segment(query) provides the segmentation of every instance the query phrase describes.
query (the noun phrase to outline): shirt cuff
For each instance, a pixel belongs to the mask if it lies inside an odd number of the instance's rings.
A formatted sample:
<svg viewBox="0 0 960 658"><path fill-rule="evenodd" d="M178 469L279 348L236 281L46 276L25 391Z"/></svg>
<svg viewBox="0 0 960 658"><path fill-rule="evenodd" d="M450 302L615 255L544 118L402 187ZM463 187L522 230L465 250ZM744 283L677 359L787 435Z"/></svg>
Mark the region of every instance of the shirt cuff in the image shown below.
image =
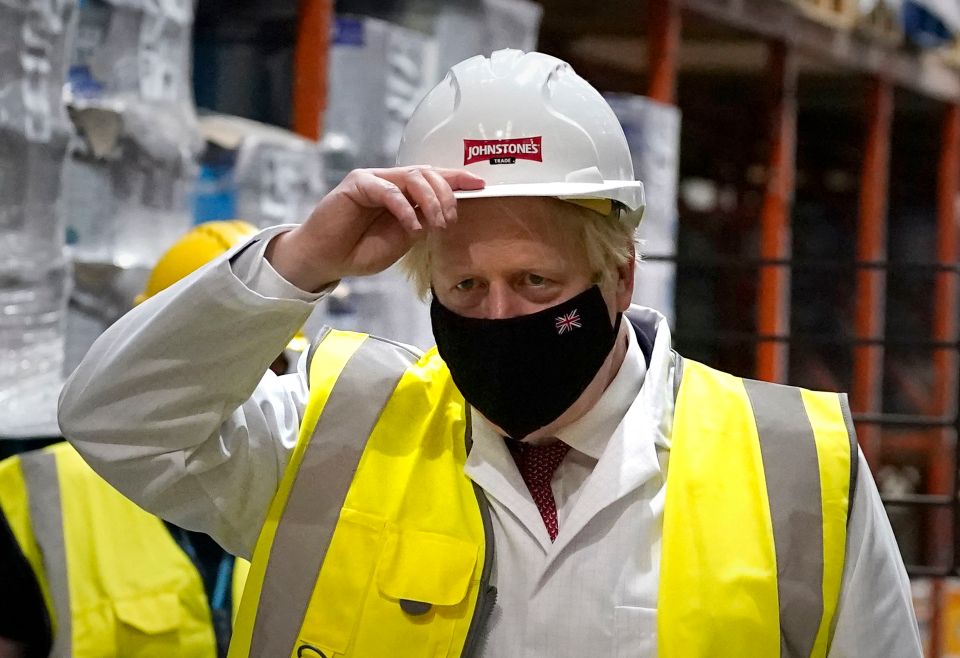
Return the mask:
<svg viewBox="0 0 960 658"><path fill-rule="evenodd" d="M247 288L263 297L268 298L303 301L312 303L320 300L335 289L339 281L332 282L316 293L305 291L291 283L281 276L266 259L265 253L270 241L279 235L292 229L292 225L269 228L253 238L230 259L231 271Z"/></svg>

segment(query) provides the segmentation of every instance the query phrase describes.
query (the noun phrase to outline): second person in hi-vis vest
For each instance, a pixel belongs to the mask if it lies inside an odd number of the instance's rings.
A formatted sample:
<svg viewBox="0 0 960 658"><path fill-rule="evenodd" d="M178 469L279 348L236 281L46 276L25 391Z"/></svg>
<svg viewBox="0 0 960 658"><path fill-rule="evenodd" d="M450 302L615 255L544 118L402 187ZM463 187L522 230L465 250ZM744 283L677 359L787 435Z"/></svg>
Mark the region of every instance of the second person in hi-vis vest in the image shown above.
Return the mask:
<svg viewBox="0 0 960 658"><path fill-rule="evenodd" d="M873 480L856 446L845 396L745 380L680 357L672 350L669 326L653 309L632 307L636 229L645 203L621 127L604 99L563 61L538 53L502 51L460 62L418 106L405 130L396 168L354 170L299 225L272 228L136 309L105 333L66 386L60 407L63 431L96 470L145 508L187 527L202 528L230 550L253 560L229 655L279 657L593 656L690 658L845 657L919 658L921 650L908 581ZM278 377L267 371L268 363L340 278L379 272L399 260L428 299L437 346L424 354L383 338L324 329L294 374Z"/></svg>

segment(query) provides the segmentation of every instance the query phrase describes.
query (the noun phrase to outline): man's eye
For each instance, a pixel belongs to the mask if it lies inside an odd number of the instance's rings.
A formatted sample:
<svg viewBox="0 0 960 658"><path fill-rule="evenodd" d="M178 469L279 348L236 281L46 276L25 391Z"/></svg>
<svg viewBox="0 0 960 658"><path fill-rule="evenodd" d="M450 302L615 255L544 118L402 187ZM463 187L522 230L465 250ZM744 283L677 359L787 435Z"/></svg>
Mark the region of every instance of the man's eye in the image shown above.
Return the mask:
<svg viewBox="0 0 960 658"><path fill-rule="evenodd" d="M455 286L456 289L462 292L466 292L472 290L475 286L475 281L472 279L467 279L462 281Z"/></svg>
<svg viewBox="0 0 960 658"><path fill-rule="evenodd" d="M534 286L541 286L546 283L546 279L542 276L536 274L527 274L526 279L528 284Z"/></svg>

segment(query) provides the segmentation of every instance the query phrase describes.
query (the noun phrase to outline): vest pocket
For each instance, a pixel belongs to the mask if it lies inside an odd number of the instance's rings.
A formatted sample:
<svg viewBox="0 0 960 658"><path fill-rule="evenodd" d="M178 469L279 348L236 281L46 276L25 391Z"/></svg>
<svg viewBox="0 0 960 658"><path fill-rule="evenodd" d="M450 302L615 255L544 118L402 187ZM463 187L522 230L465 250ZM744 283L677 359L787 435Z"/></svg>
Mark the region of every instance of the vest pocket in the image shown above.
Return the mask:
<svg viewBox="0 0 960 658"><path fill-rule="evenodd" d="M462 601L466 596L477 560L478 550L476 545L453 537L417 531L391 532L388 536L378 574L378 586L381 594L387 598L402 602L411 601L440 606L452 606Z"/></svg>
<svg viewBox="0 0 960 658"><path fill-rule="evenodd" d="M73 611L72 618L72 640L71 655L75 658L102 658L111 657L134 658L151 658L155 656L175 656L187 658L199 658L199 651L184 651L181 633L185 630L180 598L174 592L162 592L128 597L102 600L93 605ZM208 645L213 649L212 634Z"/></svg>
<svg viewBox="0 0 960 658"><path fill-rule="evenodd" d="M293 656L302 649L301 658L354 656L359 657L404 655L412 658L446 656L458 628L465 635L469 622L468 611L478 585L475 576L480 547L476 544L440 534L400 529L375 516L344 508L313 591Z"/></svg>
<svg viewBox="0 0 960 658"><path fill-rule="evenodd" d="M479 552L477 545L454 537L425 532L391 528L387 535L376 577L376 588L371 588L356 639L354 656L387 656L400 654L413 657L447 656L456 629L465 634L469 621L467 615L471 585L475 590L474 574Z"/></svg>
<svg viewBox="0 0 960 658"><path fill-rule="evenodd" d="M178 595L172 592L165 592L114 601L114 612L116 619L117 656L130 657L168 655L182 655L180 639L181 605Z"/></svg>

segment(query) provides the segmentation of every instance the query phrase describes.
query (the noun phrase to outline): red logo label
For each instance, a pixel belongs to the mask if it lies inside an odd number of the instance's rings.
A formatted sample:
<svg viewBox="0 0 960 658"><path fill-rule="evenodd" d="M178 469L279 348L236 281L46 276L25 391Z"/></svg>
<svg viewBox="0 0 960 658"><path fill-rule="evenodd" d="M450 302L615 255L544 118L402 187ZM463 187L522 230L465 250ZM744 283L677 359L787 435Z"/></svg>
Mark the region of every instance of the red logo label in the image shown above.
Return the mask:
<svg viewBox="0 0 960 658"><path fill-rule="evenodd" d="M488 160L491 164L514 164L517 159L521 159L542 162L542 136L537 136L500 140L476 140L464 139L464 165Z"/></svg>

